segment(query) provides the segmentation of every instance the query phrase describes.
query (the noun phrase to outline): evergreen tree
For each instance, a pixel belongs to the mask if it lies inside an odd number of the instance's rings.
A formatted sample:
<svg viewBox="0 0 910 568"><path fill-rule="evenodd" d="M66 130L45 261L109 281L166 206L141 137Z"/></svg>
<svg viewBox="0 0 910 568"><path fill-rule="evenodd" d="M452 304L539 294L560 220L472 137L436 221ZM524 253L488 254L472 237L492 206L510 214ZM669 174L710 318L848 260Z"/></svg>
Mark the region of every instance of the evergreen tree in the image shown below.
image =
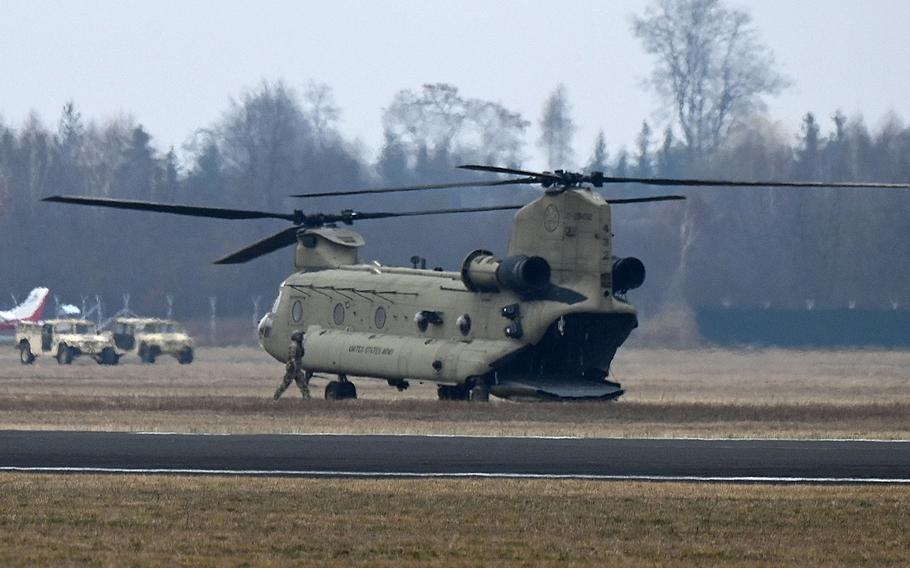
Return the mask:
<svg viewBox="0 0 910 568"><path fill-rule="evenodd" d="M130 140L122 155L122 161L116 175L116 186L115 190L117 196L137 199L156 199L156 182L159 178L159 164L155 157L155 150L150 146L151 136L139 125L132 129Z"/></svg>
<svg viewBox="0 0 910 568"><path fill-rule="evenodd" d="M200 151L195 157L192 167L186 179L186 183L189 193L193 195L192 199L211 204L226 204L223 193L224 188L223 169L223 161L218 146L211 138L207 138L203 143Z"/></svg>
<svg viewBox="0 0 910 568"><path fill-rule="evenodd" d="M820 139L819 132L820 130L813 113L809 112L804 116L802 124L802 132L799 145L797 152L797 176L802 179L811 180L819 179L820 173Z"/></svg>
<svg viewBox="0 0 910 568"><path fill-rule="evenodd" d="M623 146L617 156L616 162L613 168L613 175L617 177L629 177L629 155L627 150Z"/></svg>
<svg viewBox="0 0 910 568"><path fill-rule="evenodd" d="M588 162L586 169L590 172L595 171L608 172L608 163L609 157L604 133L601 128L595 138L594 144L591 156Z"/></svg>
<svg viewBox="0 0 910 568"><path fill-rule="evenodd" d="M377 163L378 171L384 183L388 185L393 185L406 184L409 180L409 175L407 157L404 147L398 137L387 128L384 132L384 142Z"/></svg>
<svg viewBox="0 0 910 568"><path fill-rule="evenodd" d="M575 126L570 116L571 110L564 85L559 84L545 102L539 124L541 132L538 143L545 154L548 167L552 169L571 169L574 154L572 147L572 140L575 130Z"/></svg>
<svg viewBox="0 0 910 568"><path fill-rule="evenodd" d="M636 140L637 150L635 169L635 174L639 177L650 177L652 174L652 161L650 148L652 144L651 137L651 129L647 121L643 121L640 132Z"/></svg>
<svg viewBox="0 0 910 568"><path fill-rule="evenodd" d="M62 158L69 163L76 163L81 152L85 134L85 128L83 124L81 114L77 111L73 101L69 101L64 105L59 122L56 140Z"/></svg>
<svg viewBox="0 0 910 568"><path fill-rule="evenodd" d="M164 157L164 164L161 194L165 200L170 201L175 199L179 193L179 169L177 155L172 145Z"/></svg>
<svg viewBox="0 0 910 568"><path fill-rule="evenodd" d="M657 155L656 165L658 177L671 177L679 175L679 167L672 128L667 127L664 132L663 141Z"/></svg>

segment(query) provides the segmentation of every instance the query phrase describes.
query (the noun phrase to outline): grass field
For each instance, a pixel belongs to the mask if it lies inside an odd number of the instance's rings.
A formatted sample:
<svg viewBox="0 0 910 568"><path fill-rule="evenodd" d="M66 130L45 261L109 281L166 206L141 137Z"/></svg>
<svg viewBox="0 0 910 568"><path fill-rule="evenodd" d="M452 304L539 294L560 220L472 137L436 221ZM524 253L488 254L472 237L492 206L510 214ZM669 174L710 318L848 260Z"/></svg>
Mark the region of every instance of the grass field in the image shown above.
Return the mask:
<svg viewBox="0 0 910 568"><path fill-rule="evenodd" d="M571 480L371 480L150 476L0 474L0 565L387 566L800 566L910 566L910 486L810 486L594 482ZM0 428L248 432L340 432L614 436L801 437L910 438L910 352L851 352L623 350L613 371L628 393L617 403L461 403L436 401L435 386L416 384L402 394L379 381L357 380L360 401L301 400L293 385L280 402L270 400L283 368L253 347L200 349L196 363L184 367L167 358L152 366L125 359L122 365L104 368L86 359L64 367L49 359L22 367L12 349L0 351ZM314 379L314 395L325 383L325 378Z"/></svg>
<svg viewBox="0 0 910 568"><path fill-rule="evenodd" d="M316 377L313 383L314 400L302 401L293 385L277 404L270 398L284 368L255 347L200 349L196 363L185 367L166 357L153 366L126 359L117 367L102 367L87 359L63 367L47 357L30 366L21 366L12 348L0 352L0 429L77 429L231 432L345 432L613 436L761 436L910 438L910 351L803 352L782 350L744 351L624 350L618 355L613 372L628 392L618 403L513 403L499 400L487 405L437 402L434 384L415 384L403 394L377 380L356 380L361 400L333 403L318 399L326 379Z"/></svg>
<svg viewBox="0 0 910 568"><path fill-rule="evenodd" d="M0 474L0 565L127 565L262 566L296 564L327 566L675 566L799 566L803 568L835 566L910 566L910 487L709 485L527 480L326 480L157 476L61 476Z"/></svg>

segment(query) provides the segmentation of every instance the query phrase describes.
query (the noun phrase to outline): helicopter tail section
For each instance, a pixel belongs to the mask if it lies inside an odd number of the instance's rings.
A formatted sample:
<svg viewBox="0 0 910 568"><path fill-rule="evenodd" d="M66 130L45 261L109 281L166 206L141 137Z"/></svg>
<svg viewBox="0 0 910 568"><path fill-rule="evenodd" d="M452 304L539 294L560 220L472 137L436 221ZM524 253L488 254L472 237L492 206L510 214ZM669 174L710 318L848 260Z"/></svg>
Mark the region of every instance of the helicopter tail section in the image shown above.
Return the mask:
<svg viewBox="0 0 910 568"><path fill-rule="evenodd" d="M517 400L615 400L625 393L620 384L609 380L609 370L615 353L638 323L635 313L568 314L551 323L541 341L496 362L489 393L502 398Z"/></svg>

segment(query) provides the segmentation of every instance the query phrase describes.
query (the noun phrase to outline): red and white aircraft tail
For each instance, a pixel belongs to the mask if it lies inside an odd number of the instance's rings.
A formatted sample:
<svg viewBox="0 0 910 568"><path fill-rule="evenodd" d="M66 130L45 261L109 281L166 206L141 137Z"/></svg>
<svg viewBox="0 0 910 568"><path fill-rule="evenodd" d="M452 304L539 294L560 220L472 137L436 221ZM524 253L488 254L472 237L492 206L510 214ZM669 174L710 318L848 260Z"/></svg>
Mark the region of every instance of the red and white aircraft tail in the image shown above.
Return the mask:
<svg viewBox="0 0 910 568"><path fill-rule="evenodd" d="M27 321L31 322L38 321L42 317L47 304L49 293L49 289L44 287L39 287L32 290L26 300L21 304L7 311L0 311L0 330L14 328L19 321Z"/></svg>

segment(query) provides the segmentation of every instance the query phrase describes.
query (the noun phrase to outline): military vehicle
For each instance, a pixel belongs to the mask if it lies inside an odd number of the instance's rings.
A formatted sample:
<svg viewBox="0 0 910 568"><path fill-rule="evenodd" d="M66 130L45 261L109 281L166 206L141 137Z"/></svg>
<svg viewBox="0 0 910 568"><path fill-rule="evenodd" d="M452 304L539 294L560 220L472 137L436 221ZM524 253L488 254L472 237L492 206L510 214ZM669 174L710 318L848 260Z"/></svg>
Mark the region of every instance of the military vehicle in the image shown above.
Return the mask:
<svg viewBox="0 0 910 568"><path fill-rule="evenodd" d="M124 354L135 352L144 363L154 363L159 355L170 355L176 358L180 364L189 364L194 360L193 340L179 324L173 320L154 318L126 317L118 317L113 320L112 325L114 342L118 349L122 350Z"/></svg>
<svg viewBox="0 0 910 568"><path fill-rule="evenodd" d="M605 199L595 190L615 184L690 187L851 187L910 188L910 184L775 182L619 177L561 171L544 172L474 165L461 168L511 176L492 180L305 194L304 198L533 184L542 186L544 193L529 204L401 212L361 212L349 209L336 213L280 213L71 196L51 196L44 201L222 219L286 219L292 226L216 261L220 264L242 263L295 244L295 271L281 283L275 303L259 324L260 345L280 362L287 359L291 333L305 332L304 370L338 376L325 387L326 399L357 398L349 374L382 379L402 391L414 380L438 383L439 399L487 400L490 394L511 399L616 399L625 391L609 378L610 364L618 348L638 325L637 313L626 294L644 283L645 265L635 257L619 258L613 252L612 206L684 199L678 195ZM517 209L508 251L501 258L486 250L470 251L458 271L442 271L363 264L357 257L364 240L359 234L338 225L368 220L426 215L466 213Z"/></svg>
<svg viewBox="0 0 910 568"><path fill-rule="evenodd" d="M79 319L55 319L36 322L21 322L17 325L15 342L20 354L21 364L32 364L39 354L48 354L56 358L59 364L71 364L74 359L82 355L91 356L97 363L105 365L115 365L119 362L120 354L116 351L112 335L108 332L98 332L95 322Z"/></svg>

